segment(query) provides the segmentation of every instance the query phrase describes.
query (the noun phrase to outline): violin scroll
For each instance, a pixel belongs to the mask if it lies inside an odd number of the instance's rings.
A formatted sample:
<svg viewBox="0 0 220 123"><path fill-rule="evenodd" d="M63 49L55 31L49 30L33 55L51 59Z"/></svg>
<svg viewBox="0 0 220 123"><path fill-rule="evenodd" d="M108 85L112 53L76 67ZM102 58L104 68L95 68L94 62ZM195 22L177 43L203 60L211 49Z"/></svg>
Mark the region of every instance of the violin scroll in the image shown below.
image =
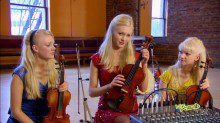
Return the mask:
<svg viewBox="0 0 220 123"><path fill-rule="evenodd" d="M148 48L153 41L154 37L153 39L153 36L145 36L145 40L143 41L143 45L142 43L143 48Z"/></svg>
<svg viewBox="0 0 220 123"><path fill-rule="evenodd" d="M213 65L212 60L209 56L206 60L206 62L202 61L201 60L201 65L198 66L201 68L205 68L206 69L210 68L214 68Z"/></svg>

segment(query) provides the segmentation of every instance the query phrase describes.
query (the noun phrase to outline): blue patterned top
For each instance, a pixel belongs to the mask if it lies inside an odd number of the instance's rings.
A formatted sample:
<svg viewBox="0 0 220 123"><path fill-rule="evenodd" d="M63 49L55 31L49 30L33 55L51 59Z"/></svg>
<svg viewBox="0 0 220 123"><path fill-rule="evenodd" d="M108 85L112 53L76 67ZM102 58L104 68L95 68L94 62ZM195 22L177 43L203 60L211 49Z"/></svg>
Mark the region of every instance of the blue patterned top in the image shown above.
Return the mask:
<svg viewBox="0 0 220 123"><path fill-rule="evenodd" d="M36 123L41 123L43 119L43 118L49 111L49 109L47 105L47 100L46 95L47 97L48 83L45 85L39 82L39 89L41 94L41 98L33 99L29 99L28 100L27 95L25 90L23 91L22 100L21 108L24 113L31 119ZM23 66L19 66L14 70L13 75L15 74L19 76L25 86L25 76L27 72ZM8 123L17 123L17 122L13 117L9 108L9 112L8 112L10 116L7 122Z"/></svg>

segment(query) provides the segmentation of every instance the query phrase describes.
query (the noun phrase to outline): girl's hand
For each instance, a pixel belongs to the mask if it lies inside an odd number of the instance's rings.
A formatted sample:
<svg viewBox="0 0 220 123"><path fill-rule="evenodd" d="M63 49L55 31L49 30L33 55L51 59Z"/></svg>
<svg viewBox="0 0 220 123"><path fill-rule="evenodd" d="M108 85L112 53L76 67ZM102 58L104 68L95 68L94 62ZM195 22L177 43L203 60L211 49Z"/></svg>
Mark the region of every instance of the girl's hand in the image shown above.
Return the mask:
<svg viewBox="0 0 220 123"><path fill-rule="evenodd" d="M58 86L59 91L62 92L68 90L68 84L69 83L65 82L64 83Z"/></svg>
<svg viewBox="0 0 220 123"><path fill-rule="evenodd" d="M208 79L206 79L203 81L204 83L200 85L200 88L203 89L207 89L210 85L210 83Z"/></svg>
<svg viewBox="0 0 220 123"><path fill-rule="evenodd" d="M109 85L109 89L112 89L114 87L122 87L124 84L125 79L123 75L121 74L120 74L116 76Z"/></svg>
<svg viewBox="0 0 220 123"><path fill-rule="evenodd" d="M142 61L142 65L147 64L147 63L149 59L149 52L147 48L144 48L141 50L143 59Z"/></svg>

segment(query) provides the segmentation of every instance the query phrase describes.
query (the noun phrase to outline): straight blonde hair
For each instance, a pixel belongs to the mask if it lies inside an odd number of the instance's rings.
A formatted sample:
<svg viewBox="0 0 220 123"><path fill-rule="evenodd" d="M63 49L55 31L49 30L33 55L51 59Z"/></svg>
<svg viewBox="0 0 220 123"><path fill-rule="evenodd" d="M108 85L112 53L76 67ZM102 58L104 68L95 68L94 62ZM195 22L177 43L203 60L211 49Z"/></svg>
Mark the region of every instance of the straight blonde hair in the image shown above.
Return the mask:
<svg viewBox="0 0 220 123"><path fill-rule="evenodd" d="M23 40L21 57L21 61L20 65L24 66L24 67L27 71L27 73L25 77L24 88L27 94L27 98L32 99L41 98L41 95L39 89L39 81L37 80L36 73L36 56L33 52L30 45L30 36L33 32L34 31L30 31L24 38ZM49 75L48 82L48 88L54 88L56 85L58 78L58 73L55 67L55 59L52 59L48 61L47 62L48 69L47 67L48 73L48 77ZM41 30L37 30L33 37L33 44L34 44L38 41L40 36L44 35L47 36L51 36L54 38L53 34L49 31L48 30L40 29Z"/></svg>
<svg viewBox="0 0 220 123"><path fill-rule="evenodd" d="M134 26L133 25L133 21L132 17L126 14L119 14L121 15L117 15L111 22L108 29L104 40L99 49L98 53L100 54L101 58L101 64L105 66L103 67L109 71L113 71L115 66L113 62L112 61L114 58L112 54L113 54L113 48L112 44L113 40L112 39L113 33L113 29L118 26L131 26L133 31ZM133 45L132 41L129 41L124 48L121 54L120 58L119 69L123 69L124 66L128 64L134 64L135 62L135 57Z"/></svg>

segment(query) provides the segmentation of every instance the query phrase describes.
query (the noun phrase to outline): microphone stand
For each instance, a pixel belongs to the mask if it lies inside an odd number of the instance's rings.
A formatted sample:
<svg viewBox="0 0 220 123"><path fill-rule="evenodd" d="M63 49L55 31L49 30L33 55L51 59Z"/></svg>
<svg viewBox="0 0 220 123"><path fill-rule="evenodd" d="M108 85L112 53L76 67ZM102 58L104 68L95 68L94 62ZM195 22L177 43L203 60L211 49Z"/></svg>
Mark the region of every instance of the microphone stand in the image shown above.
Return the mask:
<svg viewBox="0 0 220 123"><path fill-rule="evenodd" d="M90 79L86 78L88 79L82 79L80 69L80 58L79 47L77 43L76 44L76 49L77 57L78 69L77 67L78 73L78 114L80 114L79 107L80 90L79 87L81 82L82 91L83 95L83 100L84 116L84 120L82 119L79 121L82 123L89 123L93 122L93 118L92 118L90 110L88 106L87 99L85 96L85 94L83 84L82 82L84 81L88 81ZM87 111L89 115L91 121L88 121L87 118Z"/></svg>
<svg viewBox="0 0 220 123"><path fill-rule="evenodd" d="M154 58L154 52L153 54L154 50L153 52L154 47L152 43L150 45L151 54L151 58L152 62L151 60L152 64L152 72L155 78L155 71L154 60L153 56ZM154 85L154 90L157 90L158 89L158 85ZM156 80L154 81L156 82ZM156 84L157 84L158 83L156 83Z"/></svg>

